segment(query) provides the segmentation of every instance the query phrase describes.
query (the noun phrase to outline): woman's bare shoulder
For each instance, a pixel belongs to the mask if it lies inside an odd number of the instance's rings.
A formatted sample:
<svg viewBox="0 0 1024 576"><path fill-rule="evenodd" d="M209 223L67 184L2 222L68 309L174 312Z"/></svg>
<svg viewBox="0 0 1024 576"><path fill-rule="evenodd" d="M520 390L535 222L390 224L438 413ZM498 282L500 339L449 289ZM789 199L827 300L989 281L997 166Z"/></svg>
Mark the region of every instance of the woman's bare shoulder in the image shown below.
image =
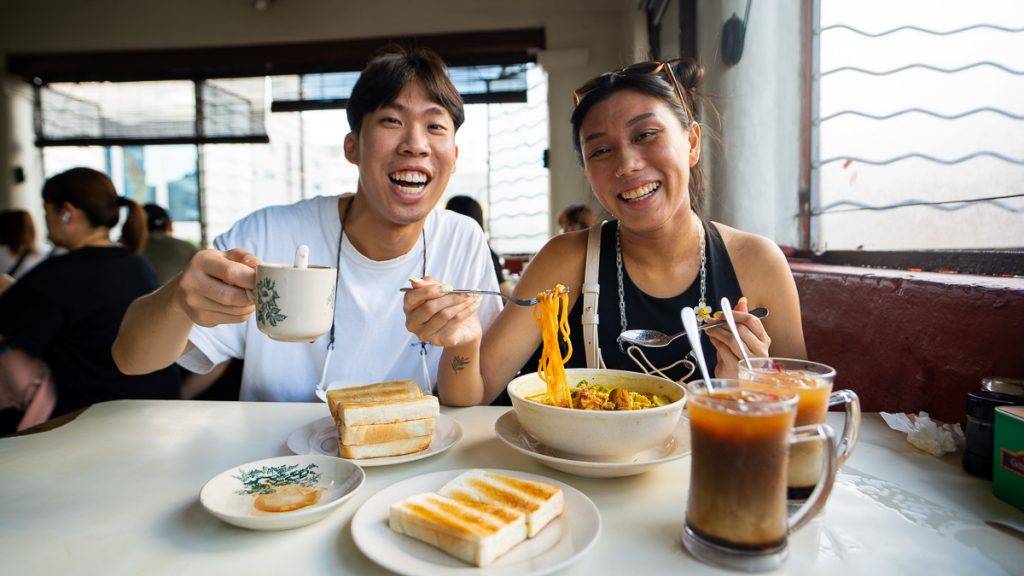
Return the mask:
<svg viewBox="0 0 1024 576"><path fill-rule="evenodd" d="M766 264L776 264L785 263L785 256L779 246L771 240L761 235L743 231L720 223L715 222L714 225L721 235L730 258L738 272L740 268L746 269L752 266L760 266Z"/></svg>
<svg viewBox="0 0 1024 576"><path fill-rule="evenodd" d="M528 270L532 271L531 277L539 279L546 284L554 282L570 285L580 282L576 277L582 278L582 273L585 266L587 243L587 231L577 231L558 235L549 240L528 265Z"/></svg>

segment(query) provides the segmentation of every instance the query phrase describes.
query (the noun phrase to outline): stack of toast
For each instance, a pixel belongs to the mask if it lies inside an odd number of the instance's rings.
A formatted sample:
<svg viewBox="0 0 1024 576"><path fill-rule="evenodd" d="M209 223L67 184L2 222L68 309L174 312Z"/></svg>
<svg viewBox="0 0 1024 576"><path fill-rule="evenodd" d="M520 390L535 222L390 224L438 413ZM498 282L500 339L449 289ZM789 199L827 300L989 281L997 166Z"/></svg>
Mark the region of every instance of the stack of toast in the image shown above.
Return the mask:
<svg viewBox="0 0 1024 576"><path fill-rule="evenodd" d="M391 505L388 524L392 530L419 539L471 564L485 566L518 544L537 535L545 526L562 513L564 506L564 495L559 486L507 476L482 470L469 470L445 484L437 493L427 493L415 495Z"/></svg>
<svg viewBox="0 0 1024 576"><path fill-rule="evenodd" d="M363 386L330 390L327 394L328 404L338 430L339 453L343 458L360 459L405 455L426 449L431 443L436 418L439 413L438 399L433 396L424 396L415 381L411 380L385 382Z"/></svg>

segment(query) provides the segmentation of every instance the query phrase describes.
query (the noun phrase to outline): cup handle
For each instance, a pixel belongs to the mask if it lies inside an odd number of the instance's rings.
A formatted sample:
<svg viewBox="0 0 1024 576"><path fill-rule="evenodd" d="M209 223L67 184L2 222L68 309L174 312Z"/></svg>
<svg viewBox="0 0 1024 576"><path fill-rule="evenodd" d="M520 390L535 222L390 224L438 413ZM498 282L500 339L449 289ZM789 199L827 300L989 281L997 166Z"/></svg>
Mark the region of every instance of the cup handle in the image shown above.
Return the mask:
<svg viewBox="0 0 1024 576"><path fill-rule="evenodd" d="M858 395L851 390L838 390L829 395L828 407L845 404L845 418L843 434L838 444L838 465L842 466L851 454L858 440L861 411Z"/></svg>
<svg viewBox="0 0 1024 576"><path fill-rule="evenodd" d="M253 305L257 305L258 301L257 294L255 290L245 289L245 292L248 298Z"/></svg>
<svg viewBox="0 0 1024 576"><path fill-rule="evenodd" d="M834 443L835 432L828 424L817 424L794 428L789 443L794 444L804 442L821 442L826 452L817 483L808 500L789 518L787 533L791 533L799 529L814 517L824 506L832 489L838 465L837 460L837 450Z"/></svg>

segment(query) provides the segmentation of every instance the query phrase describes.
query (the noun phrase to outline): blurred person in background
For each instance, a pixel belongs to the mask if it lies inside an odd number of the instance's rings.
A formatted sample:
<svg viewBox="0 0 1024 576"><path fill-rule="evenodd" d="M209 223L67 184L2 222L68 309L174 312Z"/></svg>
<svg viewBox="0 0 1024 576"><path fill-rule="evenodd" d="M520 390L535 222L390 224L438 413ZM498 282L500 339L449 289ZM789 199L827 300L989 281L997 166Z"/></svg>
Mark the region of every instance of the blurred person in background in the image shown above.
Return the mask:
<svg viewBox="0 0 1024 576"><path fill-rule="evenodd" d="M29 212L19 209L13 209L0 212L0 295L16 280L23 276L46 257L47 253L37 242L34 222Z"/></svg>
<svg viewBox="0 0 1024 576"><path fill-rule="evenodd" d="M560 213L557 220L561 233L587 229L591 226L597 223L597 218L593 211L585 205L581 204L575 204L567 207Z"/></svg>
<svg viewBox="0 0 1024 576"><path fill-rule="evenodd" d="M101 401L124 398L179 398L178 373L172 369L128 377L117 370L110 350L125 310L134 299L160 287L153 269L139 254L146 241L145 215L139 204L118 195L108 176L88 168L75 168L47 179L42 192L49 240L56 246L67 249L66 253L46 259L15 283L0 299L0 408L11 408L23 414L18 430ZM129 208L119 243L111 241L110 232L118 223L122 206Z"/></svg>
<svg viewBox="0 0 1024 576"><path fill-rule="evenodd" d="M446 204L446 209L470 217L483 229L483 211L481 205L474 199L468 196L458 195L450 198ZM506 280L500 258L490 247L488 242L488 248L495 271L498 284L501 292L507 295L511 295L512 287Z"/></svg>
<svg viewBox="0 0 1024 576"><path fill-rule="evenodd" d="M198 249L193 244L173 236L173 222L167 210L157 204L149 203L143 206L146 215L148 238L142 254L154 269L161 284L165 283L183 270ZM210 372L203 374L192 372L178 366L181 376L181 399L195 399L203 395L204 400L212 397L237 399L238 382L222 382L224 390L210 391L211 386L215 385L225 373L232 361L228 360L214 367Z"/></svg>
<svg viewBox="0 0 1024 576"><path fill-rule="evenodd" d="M151 203L144 206L147 220L148 238L142 254L154 269L161 284L165 283L172 277L183 270L193 255L197 252L197 248L189 242L173 237L173 223L169 214L163 207Z"/></svg>

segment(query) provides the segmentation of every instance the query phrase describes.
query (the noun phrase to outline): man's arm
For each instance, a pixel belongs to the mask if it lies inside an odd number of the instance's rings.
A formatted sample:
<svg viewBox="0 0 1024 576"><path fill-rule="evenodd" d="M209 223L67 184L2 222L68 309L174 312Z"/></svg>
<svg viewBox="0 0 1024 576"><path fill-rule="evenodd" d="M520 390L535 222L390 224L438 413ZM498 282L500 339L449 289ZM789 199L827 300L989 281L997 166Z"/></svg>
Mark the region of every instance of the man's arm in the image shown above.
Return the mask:
<svg viewBox="0 0 1024 576"><path fill-rule="evenodd" d="M244 289L255 289L255 266L260 260L244 250L236 249L227 252L204 250L197 253L182 272L156 291L133 302L127 310L112 348L113 358L119 370L126 374L143 374L166 367L191 348L188 337L194 324L209 327L221 324L244 322L254 309Z"/></svg>

